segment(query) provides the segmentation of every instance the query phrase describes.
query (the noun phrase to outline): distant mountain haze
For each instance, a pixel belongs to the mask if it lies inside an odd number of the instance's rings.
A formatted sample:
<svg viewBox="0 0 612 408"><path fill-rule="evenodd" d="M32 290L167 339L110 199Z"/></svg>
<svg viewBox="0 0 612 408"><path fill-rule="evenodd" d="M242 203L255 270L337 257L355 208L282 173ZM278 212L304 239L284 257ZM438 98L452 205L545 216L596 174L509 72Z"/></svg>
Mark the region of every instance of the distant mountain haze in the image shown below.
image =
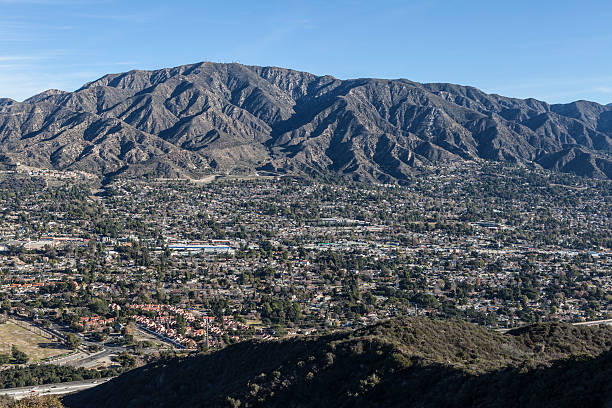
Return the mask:
<svg viewBox="0 0 612 408"><path fill-rule="evenodd" d="M553 105L533 99L524 100L486 94L475 88L450 84L422 84L407 80L359 79L343 80L280 68L204 62L153 71L135 71L107 75L73 92L49 90L21 102L0 98L0 161L7 165L18 163L35 167L64 170L82 170L103 177L201 177L208 174L249 174L259 171L308 175L339 174L363 181L386 182L405 179L413 168L426 164L441 164L461 160L491 160L534 165L549 169L592 177L612 179L612 106L583 101Z"/></svg>

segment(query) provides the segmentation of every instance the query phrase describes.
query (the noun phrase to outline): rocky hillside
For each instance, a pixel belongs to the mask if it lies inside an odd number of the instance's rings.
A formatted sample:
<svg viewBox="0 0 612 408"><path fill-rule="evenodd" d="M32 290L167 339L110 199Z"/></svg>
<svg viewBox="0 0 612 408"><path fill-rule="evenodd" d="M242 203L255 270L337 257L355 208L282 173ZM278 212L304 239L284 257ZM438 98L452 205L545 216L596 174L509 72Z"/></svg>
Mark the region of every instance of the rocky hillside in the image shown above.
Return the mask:
<svg viewBox="0 0 612 408"><path fill-rule="evenodd" d="M404 407L602 407L612 403L612 384L609 380L612 370L612 327L578 327L562 324L542 324L503 334L458 321L438 321L420 318L390 320L367 328L318 337L296 338L279 342L243 342L212 354L163 361L131 371L103 385L63 398L67 407L254 407L321 407L325 406Z"/></svg>
<svg viewBox="0 0 612 408"><path fill-rule="evenodd" d="M313 175L335 173L366 181L404 179L414 166L460 160L483 159L535 164L545 168L602 178L612 178L612 107L584 101L554 106L534 99L521 100L486 94L474 88L448 84L422 84L404 80L359 79L342 80L279 68L205 62L155 71L137 71L108 75L87 84L75 92L46 91L21 103L0 98L0 162L9 165L17 163L37 167L85 171L109 177L114 175L166 177L183 176L198 177L213 173L251 173L257 171L289 172Z"/></svg>

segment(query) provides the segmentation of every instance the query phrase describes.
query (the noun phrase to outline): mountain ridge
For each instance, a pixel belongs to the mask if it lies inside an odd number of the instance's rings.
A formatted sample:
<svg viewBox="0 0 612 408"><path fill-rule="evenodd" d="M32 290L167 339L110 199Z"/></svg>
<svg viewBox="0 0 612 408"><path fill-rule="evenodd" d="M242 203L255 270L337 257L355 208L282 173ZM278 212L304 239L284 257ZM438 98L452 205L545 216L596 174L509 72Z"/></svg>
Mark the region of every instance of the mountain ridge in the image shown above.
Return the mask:
<svg viewBox="0 0 612 408"><path fill-rule="evenodd" d="M138 407L263 406L271 407L350 406L385 407L391 406L444 407L514 407L607 406L612 397L612 385L609 381L611 355L610 327L580 327L559 323L537 324L503 334L468 323L454 320L444 321L413 317L392 319L363 328L318 336L304 336L269 342L246 341L209 354L165 360L130 371L102 385L64 398L66 406L100 408L122 406Z"/></svg>
<svg viewBox="0 0 612 408"><path fill-rule="evenodd" d="M102 76L73 92L49 90L22 101L0 100L0 156L7 165L18 162L34 167L87 171L103 177L196 177L216 173L247 174L262 171L311 175L337 174L363 181L394 181L408 178L413 168L426 164L439 164L460 160L497 160L600 178L612 178L612 107L584 101L553 105L534 99L519 99L484 93L476 88L445 83L422 84L405 79L396 80L365 78L343 80L283 68L202 62L152 71L135 70Z"/></svg>

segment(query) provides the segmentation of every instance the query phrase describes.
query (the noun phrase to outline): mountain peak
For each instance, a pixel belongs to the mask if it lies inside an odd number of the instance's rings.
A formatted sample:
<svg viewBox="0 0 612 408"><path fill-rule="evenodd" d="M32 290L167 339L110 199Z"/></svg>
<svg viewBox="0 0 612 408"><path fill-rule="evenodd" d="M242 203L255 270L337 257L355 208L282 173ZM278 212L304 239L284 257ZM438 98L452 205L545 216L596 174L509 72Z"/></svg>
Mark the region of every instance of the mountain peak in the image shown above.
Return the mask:
<svg viewBox="0 0 612 408"><path fill-rule="evenodd" d="M62 95L69 93L67 92L62 90L54 89L49 89L31 97L25 100L24 99L24 103L36 103L48 98L48 97Z"/></svg>

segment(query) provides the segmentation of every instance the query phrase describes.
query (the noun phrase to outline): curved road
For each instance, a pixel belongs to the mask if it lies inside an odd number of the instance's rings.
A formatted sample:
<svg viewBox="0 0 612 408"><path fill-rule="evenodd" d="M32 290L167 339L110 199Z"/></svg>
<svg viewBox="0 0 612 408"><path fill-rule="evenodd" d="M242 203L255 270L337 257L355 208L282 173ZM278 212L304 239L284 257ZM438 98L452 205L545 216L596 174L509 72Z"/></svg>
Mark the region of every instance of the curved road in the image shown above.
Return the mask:
<svg viewBox="0 0 612 408"><path fill-rule="evenodd" d="M42 385L7 389L0 389L0 395L4 395L9 396L17 400L30 396L39 395L57 395L66 394L83 390L94 387L108 381L115 377L108 377L110 378L97 379L63 383Z"/></svg>

